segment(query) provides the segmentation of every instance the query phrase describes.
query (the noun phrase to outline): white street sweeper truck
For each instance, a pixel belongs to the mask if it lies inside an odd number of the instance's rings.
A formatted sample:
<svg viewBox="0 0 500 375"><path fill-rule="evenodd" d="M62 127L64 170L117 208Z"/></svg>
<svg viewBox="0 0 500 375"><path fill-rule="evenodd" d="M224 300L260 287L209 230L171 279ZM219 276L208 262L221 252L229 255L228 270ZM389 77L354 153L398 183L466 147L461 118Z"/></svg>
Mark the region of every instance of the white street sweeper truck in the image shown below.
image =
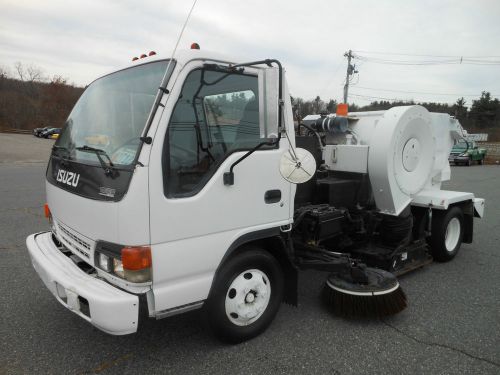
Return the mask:
<svg viewBox="0 0 500 375"><path fill-rule="evenodd" d="M195 49L178 53L173 60L152 53L134 61L131 65L91 82L75 106L52 150L46 173L47 204L45 210L52 230L31 235L26 239L33 266L49 290L62 305L105 332L116 335L135 333L141 319L162 318L200 308L215 333L224 340L238 342L257 336L271 323L282 302L297 304L298 273L305 268L328 272L324 290L325 300L334 312L347 316L382 316L403 310L407 300L395 277L434 261L453 260L463 242L473 242L473 218L483 215L484 201L471 193L440 190L442 182L450 178L448 156L453 144L462 134L459 121L445 114L430 113L421 106L394 107L386 111L348 113L342 105L338 114L319 117L295 130L285 73L279 61L271 59L242 63L217 54Z"/></svg>

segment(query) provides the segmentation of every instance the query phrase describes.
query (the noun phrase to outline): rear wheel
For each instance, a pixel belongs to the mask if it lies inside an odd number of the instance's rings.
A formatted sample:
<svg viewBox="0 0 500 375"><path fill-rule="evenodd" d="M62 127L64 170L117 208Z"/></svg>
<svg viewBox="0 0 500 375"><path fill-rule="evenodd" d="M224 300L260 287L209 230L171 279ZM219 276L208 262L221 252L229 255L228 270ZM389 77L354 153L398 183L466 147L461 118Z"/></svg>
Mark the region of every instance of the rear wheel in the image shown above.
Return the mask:
<svg viewBox="0 0 500 375"><path fill-rule="evenodd" d="M458 207L452 207L445 211L434 211L432 221L432 230L429 242L434 260L442 262L449 261L455 257L459 250L462 242L464 230L463 231L464 222L463 211Z"/></svg>
<svg viewBox="0 0 500 375"><path fill-rule="evenodd" d="M215 334L222 340L234 343L241 342L252 338L260 334L269 326L279 309L284 294L284 279L280 264L271 254L261 249L252 247L246 249L240 254L235 256L227 261L219 272L212 287L212 291L205 305L208 322Z"/></svg>

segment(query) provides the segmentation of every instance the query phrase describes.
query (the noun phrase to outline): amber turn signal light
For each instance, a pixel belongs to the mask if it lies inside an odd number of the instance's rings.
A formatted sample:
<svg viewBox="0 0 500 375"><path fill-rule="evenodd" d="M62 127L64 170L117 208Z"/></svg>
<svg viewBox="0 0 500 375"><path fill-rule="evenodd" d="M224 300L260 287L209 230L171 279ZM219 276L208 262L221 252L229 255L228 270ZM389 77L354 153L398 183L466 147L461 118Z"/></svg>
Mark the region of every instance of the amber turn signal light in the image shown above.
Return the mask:
<svg viewBox="0 0 500 375"><path fill-rule="evenodd" d="M151 251L150 247L146 246L140 247L126 247L122 248L121 253L121 259L124 269L134 271L150 268L152 264Z"/></svg>
<svg viewBox="0 0 500 375"><path fill-rule="evenodd" d="M44 214L46 218L50 218L51 214L48 204L46 204L48 203L44 204Z"/></svg>

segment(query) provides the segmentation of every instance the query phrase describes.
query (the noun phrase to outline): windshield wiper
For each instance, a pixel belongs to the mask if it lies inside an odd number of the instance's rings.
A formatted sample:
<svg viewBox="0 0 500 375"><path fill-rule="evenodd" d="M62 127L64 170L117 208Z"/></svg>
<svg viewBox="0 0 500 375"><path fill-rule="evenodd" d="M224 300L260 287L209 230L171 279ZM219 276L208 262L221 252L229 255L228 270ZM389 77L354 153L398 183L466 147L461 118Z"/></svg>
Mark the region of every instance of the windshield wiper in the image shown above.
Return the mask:
<svg viewBox="0 0 500 375"><path fill-rule="evenodd" d="M97 148L90 147L90 146L85 145L80 147L76 147L76 150L80 151L89 152L94 152L97 157L99 161L101 166L105 172L106 175L112 175L115 170L114 165L111 160L109 156L104 150ZM108 162L108 164L106 164L101 155L103 155L107 158Z"/></svg>

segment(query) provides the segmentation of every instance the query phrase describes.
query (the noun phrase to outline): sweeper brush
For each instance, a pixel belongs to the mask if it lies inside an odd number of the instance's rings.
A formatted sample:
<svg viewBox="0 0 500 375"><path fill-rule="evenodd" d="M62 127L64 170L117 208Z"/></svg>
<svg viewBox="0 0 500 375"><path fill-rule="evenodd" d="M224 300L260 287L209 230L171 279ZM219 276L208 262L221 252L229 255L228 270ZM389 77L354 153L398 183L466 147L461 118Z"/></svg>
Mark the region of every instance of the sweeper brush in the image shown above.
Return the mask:
<svg viewBox="0 0 500 375"><path fill-rule="evenodd" d="M327 279L323 293L325 301L335 314L345 317L365 318L370 317L378 318L395 314L405 309L407 305L406 295L401 288L395 276L388 272L380 269L367 268L363 270L366 276L365 282L361 283L355 282L350 273L332 273Z"/></svg>

